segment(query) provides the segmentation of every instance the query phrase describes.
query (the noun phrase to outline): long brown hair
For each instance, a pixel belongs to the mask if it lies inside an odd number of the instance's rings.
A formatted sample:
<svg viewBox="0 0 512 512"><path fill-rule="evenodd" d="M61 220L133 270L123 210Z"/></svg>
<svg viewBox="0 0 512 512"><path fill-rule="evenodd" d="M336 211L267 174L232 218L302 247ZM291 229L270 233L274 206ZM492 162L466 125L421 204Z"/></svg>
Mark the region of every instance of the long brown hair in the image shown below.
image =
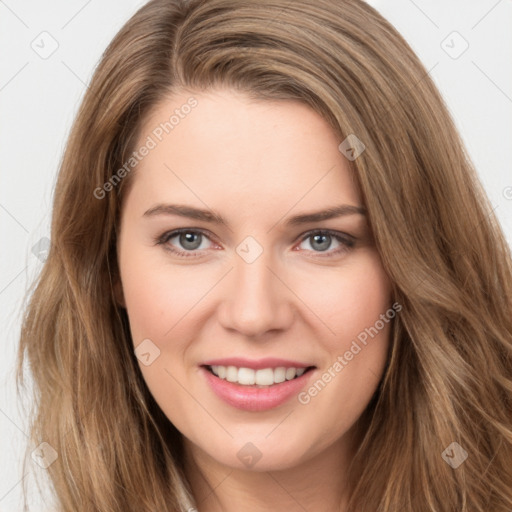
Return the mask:
<svg viewBox="0 0 512 512"><path fill-rule="evenodd" d="M52 245L25 312L19 352L18 379L23 382L23 362L28 359L36 390L32 424L32 443L48 442L59 456L47 469L61 512L187 511L191 498L184 475L181 435L163 414L148 391L134 356L126 311L116 303L112 286L117 278L116 231L123 194L138 168L118 172L130 159L143 122L158 103L177 90L202 91L220 86L242 91L257 99L296 99L311 107L327 120L341 141L353 133L367 146L365 152L350 164L361 188L375 242L402 309L395 319L388 366L375 398L365 412L367 427L352 464L353 485L349 509L355 512L397 512L401 510L448 512L509 512L512 508L512 273L510 250L444 103L427 72L403 38L380 14L361 0L151 0L130 19L107 48L95 72L76 119L62 161L55 192L51 231ZM455 453L468 455L460 465L449 464Z"/></svg>

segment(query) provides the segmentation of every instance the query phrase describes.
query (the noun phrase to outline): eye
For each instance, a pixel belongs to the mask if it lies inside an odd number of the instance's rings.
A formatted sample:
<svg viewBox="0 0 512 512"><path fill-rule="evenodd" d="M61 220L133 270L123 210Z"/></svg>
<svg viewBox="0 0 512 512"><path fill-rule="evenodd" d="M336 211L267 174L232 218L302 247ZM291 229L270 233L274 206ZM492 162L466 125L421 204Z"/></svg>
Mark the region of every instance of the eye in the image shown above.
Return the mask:
<svg viewBox="0 0 512 512"><path fill-rule="evenodd" d="M202 246L203 239L208 239L204 231L194 229L183 228L164 233L159 237L155 241L157 245L163 245L165 249L181 257L195 257L202 255L192 251L205 250L207 247ZM174 238L176 241L185 250L176 249L174 245L170 243Z"/></svg>
<svg viewBox="0 0 512 512"><path fill-rule="evenodd" d="M164 233L155 239L155 244L164 246L166 250L180 257L199 257L203 255L195 251L202 251L208 249L207 245L203 245L204 240L210 240L205 231L199 229L183 228ZM319 257L331 257L349 251L355 244L355 238L346 234L329 230L315 230L306 233L301 236L301 246L304 242L309 241L312 248L309 252L317 253ZM335 250L329 250L334 240L338 246ZM182 249L176 247L178 244Z"/></svg>
<svg viewBox="0 0 512 512"><path fill-rule="evenodd" d="M355 244L355 239L351 236L339 232L328 230L314 230L316 231L311 231L302 236L301 245L306 241L310 241L309 245L313 248L312 252L317 253L326 253L324 254L319 254L320 257L330 257L349 251ZM338 245L338 248L334 250L329 250L331 247L334 239Z"/></svg>

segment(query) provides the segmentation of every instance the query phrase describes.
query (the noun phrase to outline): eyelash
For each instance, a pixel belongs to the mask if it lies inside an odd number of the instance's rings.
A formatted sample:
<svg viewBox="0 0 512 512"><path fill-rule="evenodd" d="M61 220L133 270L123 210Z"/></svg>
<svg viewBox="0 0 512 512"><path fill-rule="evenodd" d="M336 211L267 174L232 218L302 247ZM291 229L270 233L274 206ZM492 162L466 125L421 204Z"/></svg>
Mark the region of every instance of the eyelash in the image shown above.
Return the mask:
<svg viewBox="0 0 512 512"><path fill-rule="evenodd" d="M318 229L316 230L311 230L303 234L300 240L300 243L316 235L327 235L331 236L341 243L341 247L336 250L323 253L323 251L311 251L319 254L320 258L330 258L350 250L355 245L355 238L335 231L324 229ZM180 251L167 244L169 240L183 233L191 233L200 234L209 239L207 232L201 229L181 228L175 230L166 232L155 238L155 245L163 245L164 249L182 258L198 257L202 254L197 254L198 250L194 251Z"/></svg>

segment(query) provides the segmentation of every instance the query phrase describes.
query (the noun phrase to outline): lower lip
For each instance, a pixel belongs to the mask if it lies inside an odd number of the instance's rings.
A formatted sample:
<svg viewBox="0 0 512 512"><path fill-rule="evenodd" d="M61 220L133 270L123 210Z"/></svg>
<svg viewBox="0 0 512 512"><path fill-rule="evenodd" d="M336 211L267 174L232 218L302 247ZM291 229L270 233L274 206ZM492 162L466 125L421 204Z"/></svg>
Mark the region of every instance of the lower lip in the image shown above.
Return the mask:
<svg viewBox="0 0 512 512"><path fill-rule="evenodd" d="M265 388L257 388L238 384L227 381L216 376L204 367L200 368L214 393L226 403L238 409L249 411L262 411L274 408L286 402L293 396L299 393L306 383L315 369L309 370L299 377Z"/></svg>

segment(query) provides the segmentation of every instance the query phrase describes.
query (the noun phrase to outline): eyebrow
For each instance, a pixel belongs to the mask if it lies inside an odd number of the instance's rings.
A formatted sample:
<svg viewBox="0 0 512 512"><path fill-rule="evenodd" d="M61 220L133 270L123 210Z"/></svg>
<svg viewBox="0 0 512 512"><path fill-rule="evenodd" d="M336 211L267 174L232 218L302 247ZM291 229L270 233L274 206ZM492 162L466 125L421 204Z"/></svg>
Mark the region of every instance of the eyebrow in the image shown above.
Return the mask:
<svg viewBox="0 0 512 512"><path fill-rule="evenodd" d="M157 204L146 211L143 215L145 217L151 217L159 215L175 215L224 226L228 227L227 221L219 214L211 210L206 210L184 205L172 204ZM310 223L351 215L366 215L366 209L361 206L342 204L344 205L334 206L320 211L305 213L293 216L287 220L286 225L293 226Z"/></svg>

